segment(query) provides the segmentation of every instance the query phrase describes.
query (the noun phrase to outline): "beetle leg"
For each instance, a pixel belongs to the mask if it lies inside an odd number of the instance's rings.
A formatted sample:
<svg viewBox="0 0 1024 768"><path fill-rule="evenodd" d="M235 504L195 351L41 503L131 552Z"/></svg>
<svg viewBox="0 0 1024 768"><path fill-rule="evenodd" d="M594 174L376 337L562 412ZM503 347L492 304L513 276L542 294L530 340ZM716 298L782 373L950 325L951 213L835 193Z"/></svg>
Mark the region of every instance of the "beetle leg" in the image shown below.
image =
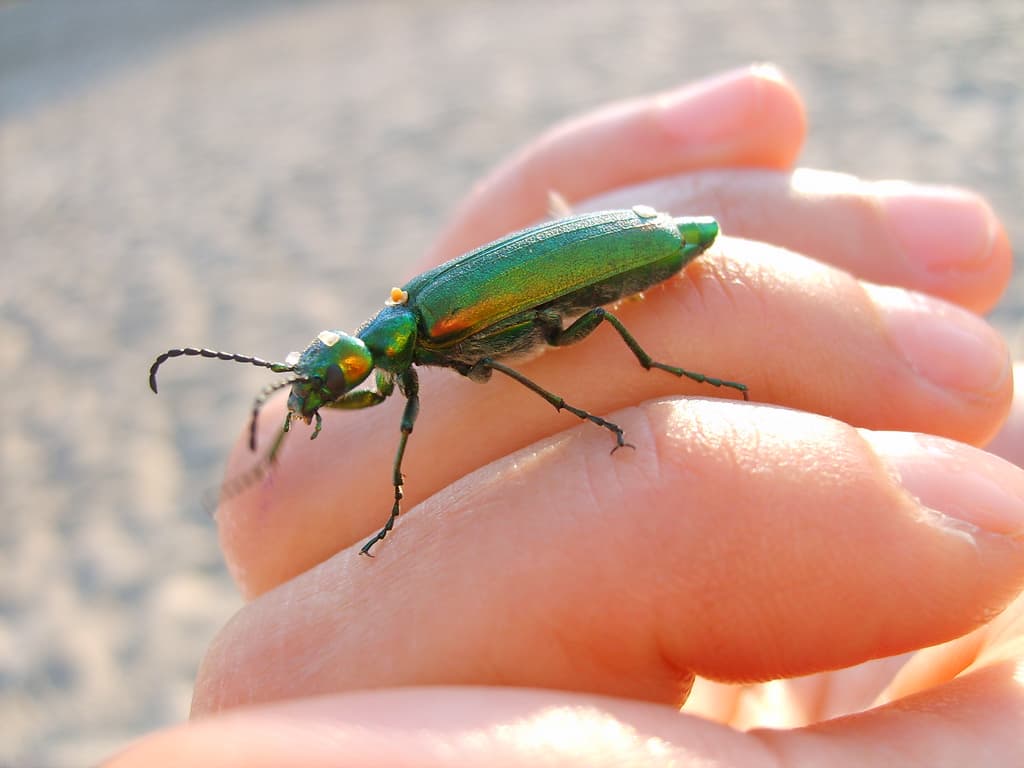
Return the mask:
<svg viewBox="0 0 1024 768"><path fill-rule="evenodd" d="M414 369L410 368L398 377L399 388L407 400L401 423L401 436L393 467L394 503L389 517L384 527L363 545L359 554L371 556L370 549L391 531L400 512L400 503L403 497L403 478L401 467L409 435L411 434L419 410L418 377ZM377 382L378 391L366 390L354 390L332 402L326 403L321 407L353 410L376 406L388 398L394 392L394 376L378 373Z"/></svg>
<svg viewBox="0 0 1024 768"><path fill-rule="evenodd" d="M322 404L321 408L356 410L374 406L379 404L385 400L387 396L370 390L355 390L331 402Z"/></svg>
<svg viewBox="0 0 1024 768"><path fill-rule="evenodd" d="M419 410L418 377L414 369L410 368L400 375L399 382L400 389L407 399L401 423L401 435L393 466L394 501L391 513L384 527L364 544L360 551L361 555L372 557L370 550L376 543L384 539L393 528L400 511L404 479L401 469L402 462L409 436L412 432Z"/></svg>
<svg viewBox="0 0 1024 768"><path fill-rule="evenodd" d="M611 324L645 369L657 368L679 377L685 377L697 382L719 387L727 387L740 391L744 400L749 400L748 387L744 384L712 377L696 372L658 362L652 359L617 317L603 308L599 307L590 310L578 318L566 328L553 331L548 337L548 343L554 346L564 346L578 342L585 338L598 327L603 320Z"/></svg>
<svg viewBox="0 0 1024 768"><path fill-rule="evenodd" d="M618 425L567 403L563 398L547 390L517 371L491 358L484 358L477 362L474 368L481 367L485 369L497 371L513 379L542 397L559 411L564 409L575 415L582 420L586 420L612 431L616 437L616 445L612 450L613 454L618 448L625 447L636 448L624 440L624 432Z"/></svg>
<svg viewBox="0 0 1024 768"><path fill-rule="evenodd" d="M278 433L271 447L266 456L265 460L268 465L274 462L286 436L290 429L293 417L293 413L289 410L285 416L284 424Z"/></svg>
<svg viewBox="0 0 1024 768"><path fill-rule="evenodd" d="M353 410L367 408L380 404L392 394L394 389L393 378L378 371L377 376L377 391L369 390L354 390L329 403L325 403L320 407Z"/></svg>

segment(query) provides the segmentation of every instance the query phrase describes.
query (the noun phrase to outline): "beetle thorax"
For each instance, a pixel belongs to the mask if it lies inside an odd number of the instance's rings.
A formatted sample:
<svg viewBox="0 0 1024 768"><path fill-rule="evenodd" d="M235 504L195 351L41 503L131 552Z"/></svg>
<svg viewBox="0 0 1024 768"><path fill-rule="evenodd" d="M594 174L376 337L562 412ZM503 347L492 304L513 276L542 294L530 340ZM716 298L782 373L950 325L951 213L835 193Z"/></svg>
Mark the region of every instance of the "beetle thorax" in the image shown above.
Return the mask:
<svg viewBox="0 0 1024 768"><path fill-rule="evenodd" d="M359 330L358 337L370 351L373 357L375 367L392 373L400 373L408 369L412 364L417 341L417 315L415 309L410 306L399 304L388 304L373 318Z"/></svg>

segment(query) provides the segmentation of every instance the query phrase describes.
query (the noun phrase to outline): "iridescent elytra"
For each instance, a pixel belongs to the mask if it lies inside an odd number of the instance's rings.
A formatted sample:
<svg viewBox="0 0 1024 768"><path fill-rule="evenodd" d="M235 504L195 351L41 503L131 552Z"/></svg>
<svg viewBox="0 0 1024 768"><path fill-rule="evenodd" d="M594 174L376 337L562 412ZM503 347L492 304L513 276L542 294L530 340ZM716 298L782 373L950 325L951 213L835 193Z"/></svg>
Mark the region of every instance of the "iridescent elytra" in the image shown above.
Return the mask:
<svg viewBox="0 0 1024 768"><path fill-rule="evenodd" d="M613 451L628 444L620 426L570 404L503 362L544 346L565 346L583 340L603 322L609 322L642 365L719 387L734 388L748 400L747 386L657 362L647 354L618 318L603 307L672 277L713 243L720 229L712 217L676 217L641 204L628 209L578 214L550 221L508 235L417 276L393 291L379 312L353 335L337 330L324 330L300 353L291 353L283 363L196 347L173 348L160 355L151 366L148 382L155 393L157 369L170 357L201 356L260 366L290 376L263 389L254 402L250 426L250 447L255 450L258 411L272 392L290 385L286 419L260 468L272 465L294 418L315 425L310 438L316 438L322 427L321 408L358 409L379 405L398 389L406 399L393 469L394 502L385 526L359 550L365 555L392 530L400 510L403 482L402 459L419 410L417 366L447 367L478 382L486 382L494 370L524 385L554 406L611 431L616 436ZM357 388L374 372L373 386Z"/></svg>

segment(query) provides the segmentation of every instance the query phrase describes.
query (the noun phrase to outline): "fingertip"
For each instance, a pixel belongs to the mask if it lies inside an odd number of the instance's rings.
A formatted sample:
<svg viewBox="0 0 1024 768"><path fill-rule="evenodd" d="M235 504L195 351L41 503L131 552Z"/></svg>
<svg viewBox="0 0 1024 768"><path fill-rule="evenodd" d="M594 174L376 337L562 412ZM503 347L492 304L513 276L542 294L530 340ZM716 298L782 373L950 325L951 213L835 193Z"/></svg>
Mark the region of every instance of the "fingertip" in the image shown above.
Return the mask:
<svg viewBox="0 0 1024 768"><path fill-rule="evenodd" d="M939 389L970 405L980 406L992 416L986 421L978 418L977 429L969 438L982 443L995 427L1008 406L1011 397L1012 377L1009 355L1004 340L994 329L978 316L949 302L905 289L864 283L864 288L878 312L888 340L920 381Z"/></svg>
<svg viewBox="0 0 1024 768"><path fill-rule="evenodd" d="M1017 362L1013 367L1013 398L1009 413L1000 430L987 446L987 450L1019 466L1024 467L1024 363Z"/></svg>
<svg viewBox="0 0 1024 768"><path fill-rule="evenodd" d="M976 311L987 311L997 302L1008 284L1012 268L1012 251L1008 236L997 215L986 200L974 192L954 187L909 184L901 181L872 182L870 188L882 212L898 253L914 268L922 285L931 292L954 300Z"/></svg>
<svg viewBox="0 0 1024 768"><path fill-rule="evenodd" d="M691 152L699 148L698 167L710 167L717 164L786 168L792 165L800 151L806 134L806 112L798 92L779 69L771 64L756 64L675 89L653 98L657 119L672 143ZM750 125L757 125L759 130L751 131Z"/></svg>
<svg viewBox="0 0 1024 768"><path fill-rule="evenodd" d="M982 530L1014 539L1024 537L1024 474L1019 467L999 457L968 445L933 435L915 433L860 430L861 436L870 443L872 449L915 500L930 511L938 512L951 521L961 521Z"/></svg>
<svg viewBox="0 0 1024 768"><path fill-rule="evenodd" d="M289 563L296 533L291 527L280 525L277 509L286 505L295 484L288 472L280 472L284 450L274 463L270 463L258 447L272 445L283 418L284 398L279 396L269 399L255 433L248 426L239 433L228 458L219 492L215 515L219 542L227 568L243 597L248 601L290 577Z"/></svg>
<svg viewBox="0 0 1024 768"><path fill-rule="evenodd" d="M998 285L998 291L986 296L987 301L979 305L979 312L991 309L999 299L1009 283L1013 269L1013 256L1012 247L1007 232L993 210L989 206L991 233L991 247L989 252L988 267L990 273L994 275L993 284Z"/></svg>

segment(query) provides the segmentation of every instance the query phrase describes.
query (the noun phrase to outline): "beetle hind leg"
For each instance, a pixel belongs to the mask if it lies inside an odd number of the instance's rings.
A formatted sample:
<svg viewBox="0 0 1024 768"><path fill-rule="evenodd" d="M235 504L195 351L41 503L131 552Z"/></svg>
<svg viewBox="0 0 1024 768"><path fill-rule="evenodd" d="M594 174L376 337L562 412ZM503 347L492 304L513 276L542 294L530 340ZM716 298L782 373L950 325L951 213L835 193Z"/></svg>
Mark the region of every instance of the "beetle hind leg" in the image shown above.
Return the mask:
<svg viewBox="0 0 1024 768"><path fill-rule="evenodd" d="M624 432L618 425L584 410L571 405L561 397L547 390L517 371L491 358L483 358L474 365L472 370L479 369L490 371L497 371L520 383L543 398L558 410L566 410L582 420L589 421L612 432L616 439L616 444L611 453L623 447L636 448L632 444L625 441Z"/></svg>
<svg viewBox="0 0 1024 768"><path fill-rule="evenodd" d="M549 332L548 343L554 346L564 346L578 342L585 338L603 322L610 323L646 370L653 368L665 371L681 378L685 377L697 382L719 387L731 388L740 392L744 400L749 400L748 387L741 383L708 376L704 374L675 366L671 366L654 360L644 349L617 317L603 308L599 307L586 312L565 329L557 328Z"/></svg>

